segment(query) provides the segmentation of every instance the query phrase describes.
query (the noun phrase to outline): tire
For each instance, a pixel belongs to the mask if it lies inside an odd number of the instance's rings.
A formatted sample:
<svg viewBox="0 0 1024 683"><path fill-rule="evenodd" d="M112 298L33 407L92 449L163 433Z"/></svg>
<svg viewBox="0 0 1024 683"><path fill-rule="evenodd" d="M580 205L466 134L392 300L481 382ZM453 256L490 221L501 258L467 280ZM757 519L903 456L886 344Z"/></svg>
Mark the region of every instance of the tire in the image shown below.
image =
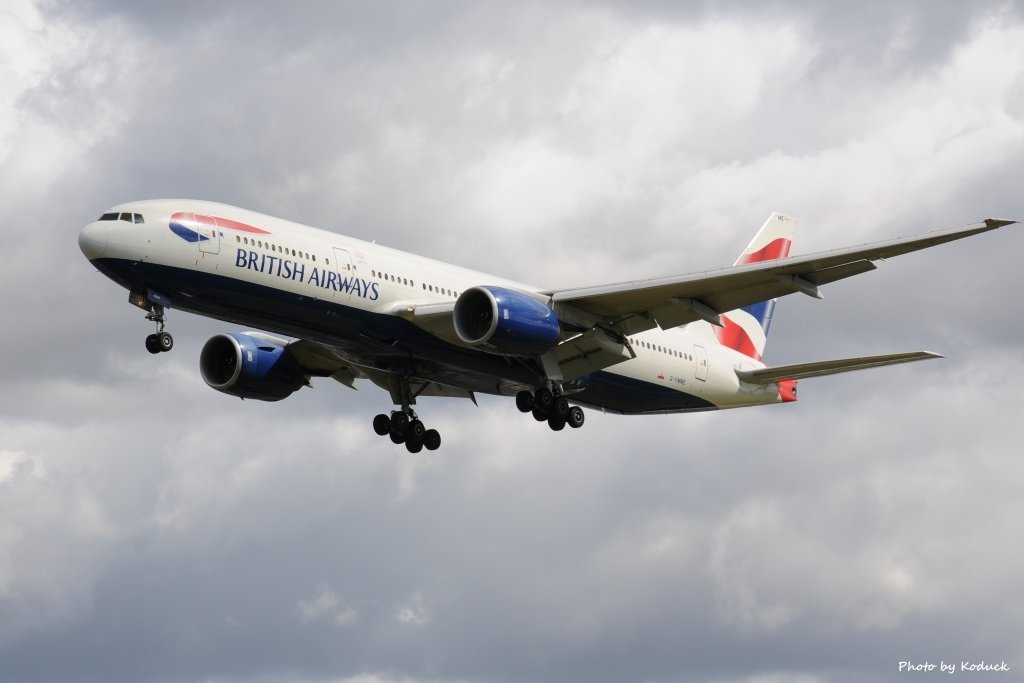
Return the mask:
<svg viewBox="0 0 1024 683"><path fill-rule="evenodd" d="M148 352L155 354L160 353L161 350L158 342L156 334L151 334L146 337L145 341L145 345Z"/></svg>
<svg viewBox="0 0 1024 683"><path fill-rule="evenodd" d="M531 411L535 404L533 393L524 390L517 393L516 396L516 405L519 411L523 413L527 413Z"/></svg>
<svg viewBox="0 0 1024 683"><path fill-rule="evenodd" d="M554 396L549 388L543 387L536 391L534 395L535 407L540 409L545 412L549 412L554 401Z"/></svg>
<svg viewBox="0 0 1024 683"><path fill-rule="evenodd" d="M533 418L539 422L545 422L548 418L548 414L544 411L537 407L534 407L532 410Z"/></svg>
<svg viewBox="0 0 1024 683"><path fill-rule="evenodd" d="M173 338L168 332L161 332L156 335L156 337L160 352L165 352L170 351L173 347Z"/></svg>
<svg viewBox="0 0 1024 683"><path fill-rule="evenodd" d="M578 406L573 406L568 410L567 423L570 427L575 429L579 428L584 424L585 416L583 409Z"/></svg>
<svg viewBox="0 0 1024 683"><path fill-rule="evenodd" d="M391 428L393 432L404 435L408 429L409 423L409 418L407 414L403 412L396 412L391 417Z"/></svg>
<svg viewBox="0 0 1024 683"><path fill-rule="evenodd" d="M422 442L426 431L424 424L418 419L415 419L408 423L407 434L412 438L414 438L418 441Z"/></svg>
<svg viewBox="0 0 1024 683"><path fill-rule="evenodd" d="M441 438L437 430L433 429L425 431L423 442L424 447L429 451L434 451L438 449L441 443Z"/></svg>
<svg viewBox="0 0 1024 683"><path fill-rule="evenodd" d="M396 444L401 444L405 442L405 438L404 434L395 433L393 430L389 435L392 442Z"/></svg>
<svg viewBox="0 0 1024 683"><path fill-rule="evenodd" d="M406 447L409 453L418 453L423 449L424 445L422 441L412 438L408 438L405 443Z"/></svg>
<svg viewBox="0 0 1024 683"><path fill-rule="evenodd" d="M548 424L550 428L554 431L561 431L566 425L566 421L553 415L548 418Z"/></svg>
<svg viewBox="0 0 1024 683"><path fill-rule="evenodd" d="M385 414L379 414L373 418L373 429L377 435L384 436L391 432L391 419Z"/></svg>
<svg viewBox="0 0 1024 683"><path fill-rule="evenodd" d="M559 396L555 398L552 413L564 421L567 418L570 408L568 401L564 398Z"/></svg>

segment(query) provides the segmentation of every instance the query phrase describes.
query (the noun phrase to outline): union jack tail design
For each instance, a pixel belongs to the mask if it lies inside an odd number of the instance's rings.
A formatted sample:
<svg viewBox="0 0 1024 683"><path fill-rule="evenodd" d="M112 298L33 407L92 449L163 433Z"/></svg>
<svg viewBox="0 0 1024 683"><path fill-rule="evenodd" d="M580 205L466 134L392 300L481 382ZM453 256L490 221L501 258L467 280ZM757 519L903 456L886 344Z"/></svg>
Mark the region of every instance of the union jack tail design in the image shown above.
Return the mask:
<svg viewBox="0 0 1024 683"><path fill-rule="evenodd" d="M757 360L762 360L776 299L771 299L725 313L721 317L724 327L714 327L720 343ZM733 265L737 266L784 258L789 254L794 235L795 219L780 213L773 213Z"/></svg>

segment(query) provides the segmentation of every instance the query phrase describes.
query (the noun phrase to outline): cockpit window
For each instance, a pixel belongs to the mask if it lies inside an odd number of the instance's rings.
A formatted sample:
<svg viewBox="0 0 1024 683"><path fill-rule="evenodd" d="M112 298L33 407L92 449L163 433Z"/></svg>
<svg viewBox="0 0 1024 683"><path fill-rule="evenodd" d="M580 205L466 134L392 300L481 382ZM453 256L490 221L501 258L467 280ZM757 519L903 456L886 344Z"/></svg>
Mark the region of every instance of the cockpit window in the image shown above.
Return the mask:
<svg viewBox="0 0 1024 683"><path fill-rule="evenodd" d="M123 220L130 223L141 224L145 223L144 217L140 213L126 212L111 212L102 214L98 221L108 221Z"/></svg>

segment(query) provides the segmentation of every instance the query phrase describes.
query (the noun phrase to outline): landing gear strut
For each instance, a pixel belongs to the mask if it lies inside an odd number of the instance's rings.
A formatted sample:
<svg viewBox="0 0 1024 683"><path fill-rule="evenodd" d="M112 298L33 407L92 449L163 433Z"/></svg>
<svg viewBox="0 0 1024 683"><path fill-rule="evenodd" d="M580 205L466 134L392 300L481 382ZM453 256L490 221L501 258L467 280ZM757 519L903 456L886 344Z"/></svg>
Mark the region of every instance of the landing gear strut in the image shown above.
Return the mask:
<svg viewBox="0 0 1024 683"><path fill-rule="evenodd" d="M173 347L173 339L170 333L164 331L166 318L163 306L153 303L145 318L157 325L157 332L146 337L145 344L148 351L153 354L170 351Z"/></svg>
<svg viewBox="0 0 1024 683"><path fill-rule="evenodd" d="M390 416L386 414L378 414L373 421L374 431L381 436L389 436L394 444L404 444L410 453L418 453L424 448L430 451L438 450L442 440L437 430L427 429L411 407L418 392L414 392L408 376L392 379L388 386L395 404L401 404L401 409L391 412Z"/></svg>
<svg viewBox="0 0 1024 683"><path fill-rule="evenodd" d="M579 406L570 406L568 402L564 397L547 387L542 387L533 392L524 390L517 393L516 398L517 409L524 413L531 413L538 422L547 422L550 428L555 431L560 431L567 425L574 429L579 428L584 424L585 418L584 411Z"/></svg>

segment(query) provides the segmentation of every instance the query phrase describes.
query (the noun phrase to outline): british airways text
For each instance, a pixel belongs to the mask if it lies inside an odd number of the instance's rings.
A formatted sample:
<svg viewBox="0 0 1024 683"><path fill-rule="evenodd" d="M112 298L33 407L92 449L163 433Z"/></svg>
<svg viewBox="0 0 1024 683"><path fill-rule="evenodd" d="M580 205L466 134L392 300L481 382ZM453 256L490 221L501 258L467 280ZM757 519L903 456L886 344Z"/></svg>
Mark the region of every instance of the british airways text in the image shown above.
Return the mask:
<svg viewBox="0 0 1024 683"><path fill-rule="evenodd" d="M326 289L346 292L370 300L377 300L379 296L378 283L354 277L341 277L336 271L325 269L321 270L314 265L306 278L307 264L239 248L236 252L236 267L249 269L287 279L314 285Z"/></svg>

